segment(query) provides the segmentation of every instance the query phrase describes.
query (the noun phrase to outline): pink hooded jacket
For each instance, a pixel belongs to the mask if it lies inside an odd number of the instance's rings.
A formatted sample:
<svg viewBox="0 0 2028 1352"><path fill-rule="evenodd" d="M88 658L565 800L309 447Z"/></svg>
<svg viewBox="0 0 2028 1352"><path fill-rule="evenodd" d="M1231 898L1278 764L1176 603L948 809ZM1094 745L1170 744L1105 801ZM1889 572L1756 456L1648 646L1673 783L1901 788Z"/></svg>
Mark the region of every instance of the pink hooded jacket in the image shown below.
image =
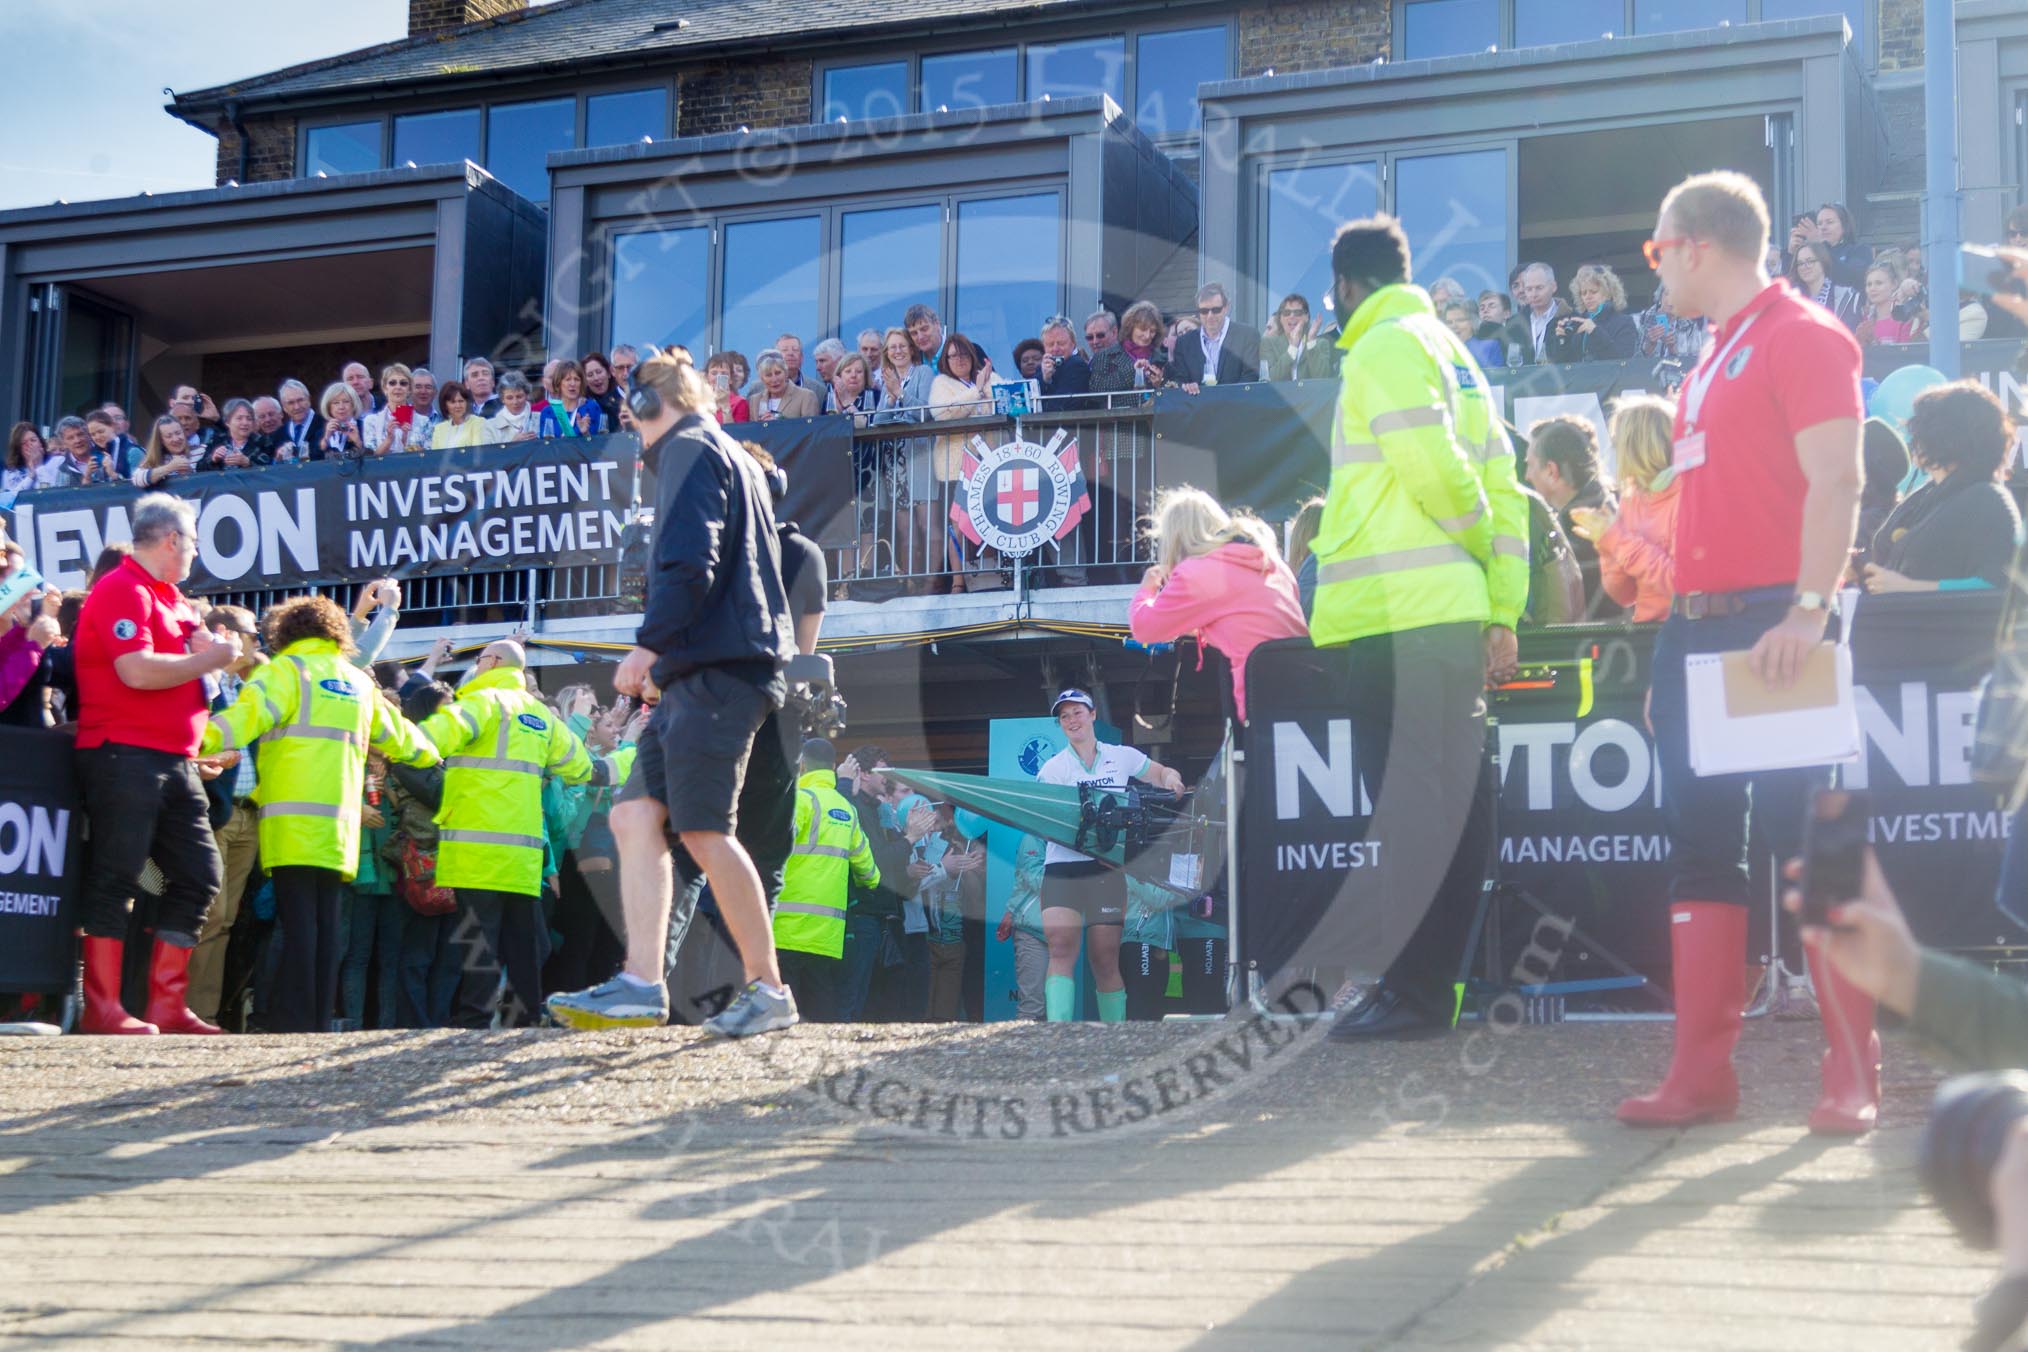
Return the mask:
<svg viewBox="0 0 2028 1352"><path fill-rule="evenodd" d="M1596 541L1602 587L1619 605L1632 605L1635 623L1666 620L1672 599L1673 549L1680 484L1673 480L1659 491L1629 492L1621 498L1614 524Z"/></svg>
<svg viewBox="0 0 2028 1352"><path fill-rule="evenodd" d="M1129 616L1133 638L1142 643L1168 642L1190 634L1226 655L1231 664L1236 708L1242 722L1247 718L1244 671L1248 656L1256 646L1269 640L1308 636L1293 573L1279 560L1270 563L1256 545L1232 542L1203 555L1182 560L1158 591L1145 584L1131 602Z"/></svg>

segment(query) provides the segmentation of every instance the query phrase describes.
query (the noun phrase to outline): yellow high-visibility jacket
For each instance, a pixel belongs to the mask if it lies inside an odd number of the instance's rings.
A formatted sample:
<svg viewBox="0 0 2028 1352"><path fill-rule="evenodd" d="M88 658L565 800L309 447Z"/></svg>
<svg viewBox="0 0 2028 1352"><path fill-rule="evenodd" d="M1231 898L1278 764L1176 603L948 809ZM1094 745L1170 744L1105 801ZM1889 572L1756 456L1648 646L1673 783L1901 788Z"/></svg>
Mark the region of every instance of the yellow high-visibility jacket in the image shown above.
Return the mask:
<svg viewBox="0 0 2028 1352"><path fill-rule="evenodd" d="M1311 634L1318 645L1459 621L1515 626L1527 602L1530 557L1526 500L1517 488L1514 457L1481 371L1457 337L1436 317L1426 292L1411 284L1384 287L1366 298L1350 318L1341 337L1341 390L1334 425L1330 486L1314 550L1319 562Z"/></svg>
<svg viewBox="0 0 2028 1352"><path fill-rule="evenodd" d="M440 828L436 879L440 886L500 891L534 897L540 894L545 855L542 785L545 774L554 774L570 784L593 778L595 765L583 744L544 703L526 692L521 669L495 668L469 680L455 699L423 722L421 729L444 757L445 774L441 806L435 818Z"/></svg>
<svg viewBox="0 0 2028 1352"><path fill-rule="evenodd" d="M814 769L798 777L794 839L773 918L777 947L833 958L842 958L849 878L864 888L877 887L881 877L869 843L851 804L837 791L834 771Z"/></svg>
<svg viewBox="0 0 2028 1352"><path fill-rule="evenodd" d="M357 869L365 763L369 747L392 761L421 766L436 764L438 752L418 730L380 697L372 679L342 656L335 641L310 637L292 643L245 681L234 704L211 718L201 740L200 755L233 749L250 756L259 742L258 776L254 796L258 811L261 867L307 866L333 870L351 880Z"/></svg>

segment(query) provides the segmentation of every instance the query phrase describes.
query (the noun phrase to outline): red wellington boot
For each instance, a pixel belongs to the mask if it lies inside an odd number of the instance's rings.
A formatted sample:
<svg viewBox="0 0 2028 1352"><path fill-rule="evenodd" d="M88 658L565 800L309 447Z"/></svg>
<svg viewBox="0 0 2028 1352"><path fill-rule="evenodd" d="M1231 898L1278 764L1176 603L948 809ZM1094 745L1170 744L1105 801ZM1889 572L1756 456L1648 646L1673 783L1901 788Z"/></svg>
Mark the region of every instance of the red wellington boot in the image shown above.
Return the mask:
<svg viewBox="0 0 2028 1352"><path fill-rule="evenodd" d="M1875 1001L1843 978L1817 944L1806 941L1807 962L1822 1018L1826 1047L1821 1064L1821 1094L1807 1121L1811 1132L1830 1135L1860 1135L1874 1129L1881 1095L1881 1042L1874 1027Z"/></svg>
<svg viewBox="0 0 2028 1352"><path fill-rule="evenodd" d="M188 972L191 951L159 940L155 943L151 965L150 997L147 1008L148 1019L165 1034L194 1035L212 1035L221 1033L221 1029L205 1021L189 1010L187 1003Z"/></svg>
<svg viewBox="0 0 2028 1352"><path fill-rule="evenodd" d="M1731 1057L1744 1020L1747 913L1743 906L1709 902L1680 902L1671 907L1672 976L1676 1010L1673 1058L1664 1081L1654 1093L1624 1100L1617 1111L1620 1121L1636 1126L1680 1126L1733 1119L1738 1107L1738 1084Z"/></svg>
<svg viewBox="0 0 2028 1352"><path fill-rule="evenodd" d="M84 936L83 941L84 975L84 1008L79 1028L82 1033L100 1035L152 1035L158 1032L157 1026L132 1017L122 1005L121 992L124 944L122 940Z"/></svg>

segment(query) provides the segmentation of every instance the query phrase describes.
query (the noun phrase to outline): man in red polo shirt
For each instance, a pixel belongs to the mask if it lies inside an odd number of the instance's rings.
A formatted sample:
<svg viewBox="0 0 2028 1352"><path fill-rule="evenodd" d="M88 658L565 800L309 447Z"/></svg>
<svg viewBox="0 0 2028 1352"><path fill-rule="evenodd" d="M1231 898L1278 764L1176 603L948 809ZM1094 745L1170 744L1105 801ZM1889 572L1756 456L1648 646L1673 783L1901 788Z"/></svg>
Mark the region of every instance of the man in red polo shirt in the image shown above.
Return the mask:
<svg viewBox="0 0 2028 1352"><path fill-rule="evenodd" d="M1757 185L1738 173L1715 173L1688 178L1667 195L1647 254L1679 315L1706 317L1713 326L1705 357L1680 390L1673 460L1681 486L1674 552L1676 600L1653 650L1650 714L1662 775L1670 855L1670 927L1676 1016L1674 1058L1658 1091L1623 1102L1618 1115L1629 1124L1674 1126L1733 1117L1739 1096L1731 1055L1742 1021L1749 898L1746 851L1749 806L1778 859L1797 854L1810 793L1830 782L1826 769L1699 778L1689 767L1684 661L1689 654L1750 649L1753 669L1773 688L1789 684L1810 652L1822 642L1855 533L1861 458L1861 350L1841 322L1765 271L1770 217ZM1810 964L1829 1046L1822 1065L1822 1096L1809 1121L1813 1131L1854 1134L1870 1129L1877 1111L1879 1050L1871 1003L1811 951Z"/></svg>
<svg viewBox="0 0 2028 1352"><path fill-rule="evenodd" d="M81 609L73 648L81 708L76 750L91 840L81 900L86 998L82 1031L108 1034L215 1033L220 1030L190 1013L186 999L189 956L223 872L209 822L207 798L194 760L209 710L204 678L235 660L238 645L207 630L179 590L197 554L195 507L182 499L157 493L139 498L131 514L132 553L94 586ZM147 1021L133 1019L120 1005L120 979L128 912L145 864L152 857L165 880L152 959Z"/></svg>

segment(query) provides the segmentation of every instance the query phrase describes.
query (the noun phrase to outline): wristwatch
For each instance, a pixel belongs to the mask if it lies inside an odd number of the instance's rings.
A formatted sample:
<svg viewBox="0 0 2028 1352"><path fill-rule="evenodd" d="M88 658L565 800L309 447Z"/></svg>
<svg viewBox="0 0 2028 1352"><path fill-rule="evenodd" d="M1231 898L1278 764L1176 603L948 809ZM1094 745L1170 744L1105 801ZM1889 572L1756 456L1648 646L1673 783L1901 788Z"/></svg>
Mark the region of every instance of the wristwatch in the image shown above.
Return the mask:
<svg viewBox="0 0 2028 1352"><path fill-rule="evenodd" d="M1831 598L1820 592L1805 590L1796 593L1792 603L1794 608L1830 614L1834 606Z"/></svg>

